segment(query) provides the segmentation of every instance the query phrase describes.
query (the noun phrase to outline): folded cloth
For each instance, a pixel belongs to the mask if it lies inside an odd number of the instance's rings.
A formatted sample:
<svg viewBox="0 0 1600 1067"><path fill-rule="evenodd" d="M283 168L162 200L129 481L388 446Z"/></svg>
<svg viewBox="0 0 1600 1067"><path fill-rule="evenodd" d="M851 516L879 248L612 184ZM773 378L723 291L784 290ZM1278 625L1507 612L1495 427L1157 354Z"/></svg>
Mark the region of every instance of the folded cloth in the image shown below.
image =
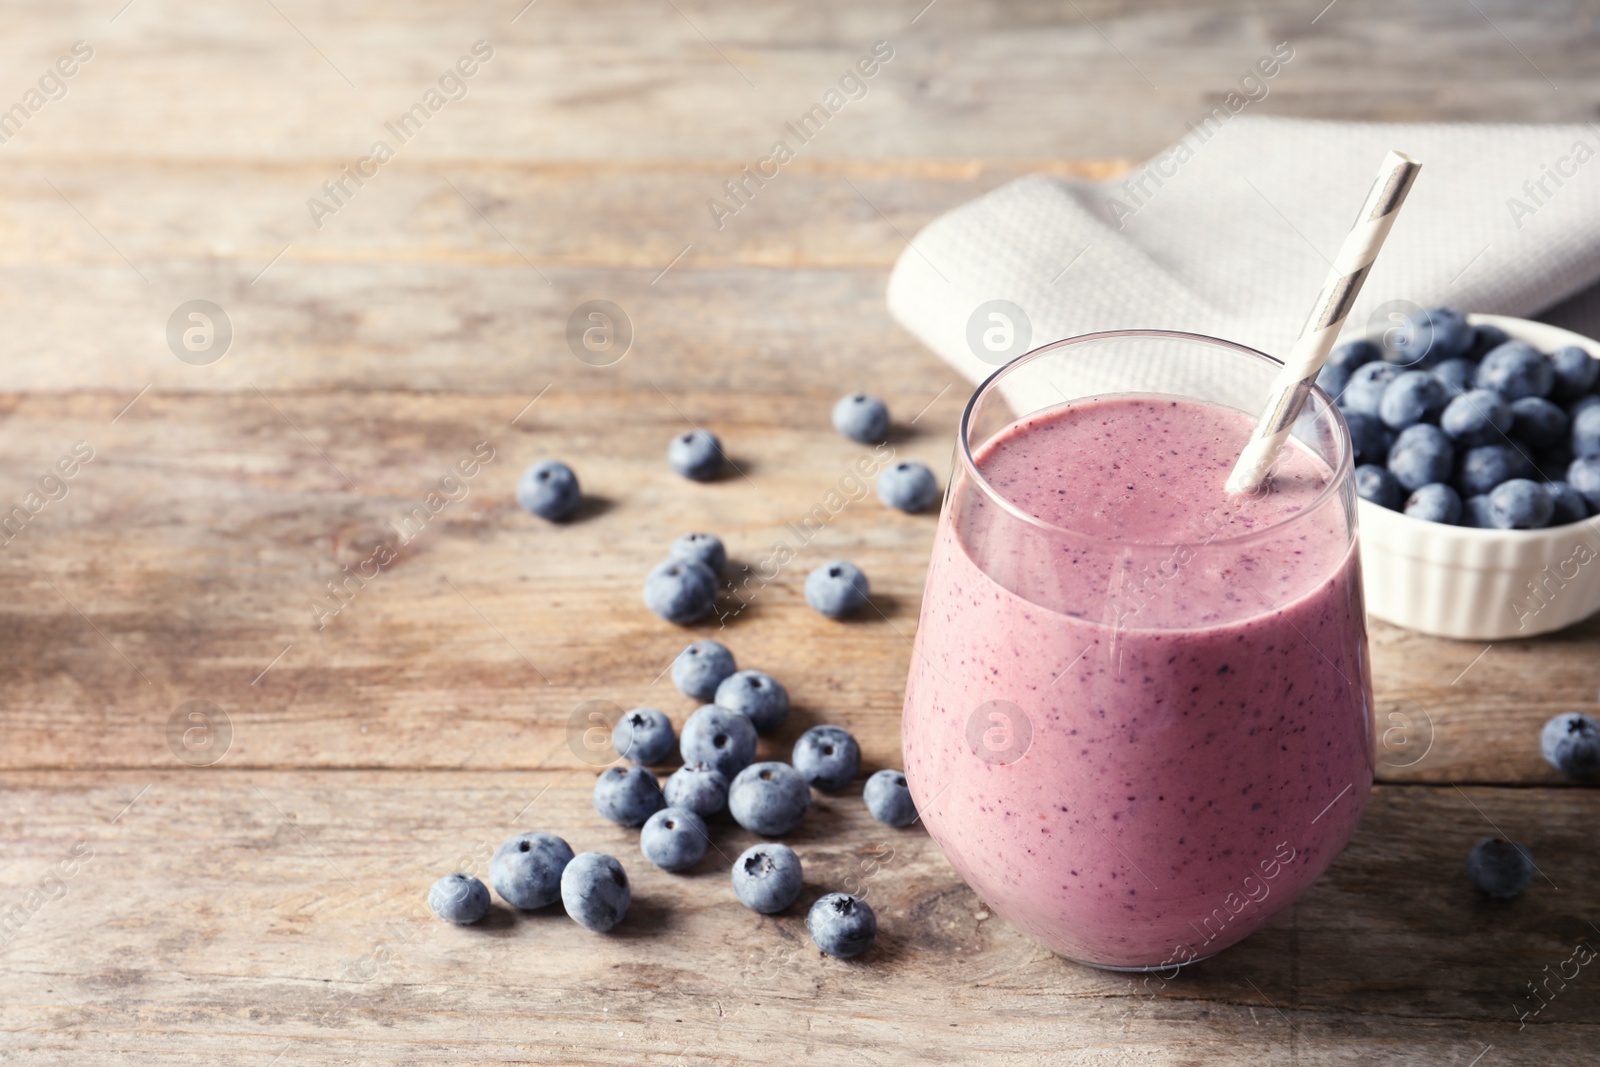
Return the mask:
<svg viewBox="0 0 1600 1067"><path fill-rule="evenodd" d="M1344 328L1346 340L1376 326L1394 326L1409 308L1442 304L1473 311L1543 319L1593 337L1600 327L1600 127L1343 123L1238 116L1224 123L1194 127L1183 140L1122 178L1100 182L1032 176L1009 183L936 219L912 239L890 275L887 303L896 320L969 378L978 381L1021 351L1061 338L1111 329L1156 328L1195 332L1232 340L1282 358L1297 335L1386 150L1397 149L1418 159L1424 167Z"/></svg>

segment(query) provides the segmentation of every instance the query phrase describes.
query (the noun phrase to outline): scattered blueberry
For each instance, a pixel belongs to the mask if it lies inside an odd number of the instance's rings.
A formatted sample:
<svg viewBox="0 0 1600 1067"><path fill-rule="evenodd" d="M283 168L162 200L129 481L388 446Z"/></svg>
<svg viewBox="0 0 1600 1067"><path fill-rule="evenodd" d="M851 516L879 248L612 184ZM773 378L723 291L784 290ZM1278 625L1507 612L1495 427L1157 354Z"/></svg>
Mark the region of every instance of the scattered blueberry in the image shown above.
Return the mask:
<svg viewBox="0 0 1600 1067"><path fill-rule="evenodd" d="M1462 358L1475 362L1481 360L1488 352L1509 340L1509 335L1502 329L1493 325L1484 324L1475 326L1472 344Z"/></svg>
<svg viewBox="0 0 1600 1067"><path fill-rule="evenodd" d="M619 756L637 765L652 765L661 763L669 757L676 745L676 739L670 719L658 709L642 707L628 712L619 719L612 732L613 747Z"/></svg>
<svg viewBox="0 0 1600 1067"><path fill-rule="evenodd" d="M516 490L517 501L523 509L537 516L553 522L568 518L578 506L581 496L577 479L573 471L565 464L555 460L546 460L526 469L520 477Z"/></svg>
<svg viewBox="0 0 1600 1067"><path fill-rule="evenodd" d="M1466 446L1500 443L1514 424L1514 412L1510 404L1493 391L1485 389L1472 389L1451 400L1441 413L1439 424L1444 433L1457 443Z"/></svg>
<svg viewBox="0 0 1600 1067"><path fill-rule="evenodd" d="M1398 430L1417 424L1441 411L1447 400L1445 386L1429 371L1411 370L1397 375L1384 389L1379 401L1379 416L1386 425Z"/></svg>
<svg viewBox="0 0 1600 1067"><path fill-rule="evenodd" d="M1449 308L1435 307L1418 310L1407 316L1405 323L1394 334L1391 348L1383 353L1385 359L1401 366L1424 368L1448 359L1464 355L1473 344L1474 330L1461 313Z"/></svg>
<svg viewBox="0 0 1600 1067"><path fill-rule="evenodd" d="M659 868L671 872L682 872L694 867L706 853L709 842L706 824L699 814L686 808L668 807L654 813L643 826L640 838L641 850L646 859Z"/></svg>
<svg viewBox="0 0 1600 1067"><path fill-rule="evenodd" d="M1398 510L1402 503L1405 495L1400 483L1390 471L1383 467L1371 464L1356 467L1354 474L1356 489L1360 498L1391 510Z"/></svg>
<svg viewBox="0 0 1600 1067"><path fill-rule="evenodd" d="M723 453L718 437L706 430L697 428L674 436L667 451L668 463L675 472L689 479L703 482L713 480L719 472L723 461Z"/></svg>
<svg viewBox="0 0 1600 1067"><path fill-rule="evenodd" d="M1589 517L1590 511L1588 503L1582 495L1564 480L1557 480L1548 483L1546 487L1550 495L1554 509L1551 525L1562 525L1583 520Z"/></svg>
<svg viewBox="0 0 1600 1067"><path fill-rule="evenodd" d="M1555 716L1546 723L1541 734L1541 751L1545 759L1561 773L1576 777L1586 777L1600 773L1600 722L1583 713L1571 712Z"/></svg>
<svg viewBox="0 0 1600 1067"><path fill-rule="evenodd" d="M810 789L806 781L795 768L786 763L770 761L754 763L739 773L730 784L728 799L729 811L738 824L748 830L768 836L781 836L797 826L810 807Z"/></svg>
<svg viewBox="0 0 1600 1067"><path fill-rule="evenodd" d="M705 762L696 761L686 763L668 777L663 790L668 807L688 809L705 818L715 815L727 806L728 778Z"/></svg>
<svg viewBox="0 0 1600 1067"><path fill-rule="evenodd" d="M439 878L432 886L428 895L429 906L439 917L453 923L464 925L478 922L487 914L490 904L489 892L484 883L474 876L463 873L456 873Z"/></svg>
<svg viewBox="0 0 1600 1067"><path fill-rule="evenodd" d="M1378 417L1348 410L1344 415L1351 434L1356 463L1370 463L1383 464L1396 435Z"/></svg>
<svg viewBox="0 0 1600 1067"><path fill-rule="evenodd" d="M1463 498L1462 513L1459 524L1464 527L1483 529L1495 529L1489 513L1489 500L1487 494L1480 494Z"/></svg>
<svg viewBox="0 0 1600 1067"><path fill-rule="evenodd" d="M1507 445L1480 445L1468 450L1461 458L1456 480L1457 487L1464 497L1487 493L1502 482L1534 473L1531 462L1518 451Z"/></svg>
<svg viewBox="0 0 1600 1067"><path fill-rule="evenodd" d="M1488 895L1499 898L1512 898L1526 888L1531 881L1535 870L1531 855L1525 846L1496 838L1484 838L1472 849L1467 861L1467 872L1474 885Z"/></svg>
<svg viewBox="0 0 1600 1067"><path fill-rule="evenodd" d="M780 727L786 719L790 709L789 696L784 686L769 675L756 670L743 670L729 676L717 688L714 704L747 717L755 727L756 732L764 735Z"/></svg>
<svg viewBox="0 0 1600 1067"><path fill-rule="evenodd" d="M1592 512L1600 512L1600 457L1581 457L1574 460L1567 470L1566 483L1586 500Z"/></svg>
<svg viewBox="0 0 1600 1067"><path fill-rule="evenodd" d="M1428 483L1417 488L1405 502L1404 513L1409 516L1428 521L1453 525L1461 520L1463 505L1460 497L1454 489L1443 483Z"/></svg>
<svg viewBox="0 0 1600 1067"><path fill-rule="evenodd" d="M793 766L810 785L825 792L836 792L846 788L854 781L860 765L860 746L849 732L837 726L822 725L808 729L795 743L792 754Z"/></svg>
<svg viewBox="0 0 1600 1067"><path fill-rule="evenodd" d="M1591 390L1600 378L1600 361L1591 356L1585 349L1575 346L1566 346L1549 355L1554 377L1554 383L1550 394L1553 399L1560 401L1574 400Z"/></svg>
<svg viewBox="0 0 1600 1067"><path fill-rule="evenodd" d="M695 532L682 535L669 546L667 555L669 560L692 560L703 564L715 575L720 574L726 564L727 558L725 548L721 539L712 534Z"/></svg>
<svg viewBox="0 0 1600 1067"><path fill-rule="evenodd" d="M807 915L807 929L814 943L825 953L840 958L847 959L859 956L869 949L877 932L876 916L864 900L850 894L836 892L823 895L813 904Z"/></svg>
<svg viewBox="0 0 1600 1067"><path fill-rule="evenodd" d="M1597 404L1582 406L1574 405L1574 413L1571 417L1571 447L1577 457L1591 457L1600 456L1600 397L1596 397Z"/></svg>
<svg viewBox="0 0 1600 1067"><path fill-rule="evenodd" d="M1474 378L1476 387L1492 389L1509 401L1529 396L1545 396L1550 392L1554 382L1554 371L1548 359L1530 344L1522 341L1509 341L1492 350L1482 358Z"/></svg>
<svg viewBox="0 0 1600 1067"><path fill-rule="evenodd" d="M672 623L685 624L701 619L713 609L717 592L717 578L704 564L693 561L668 560L654 567L647 577L644 589L644 602L654 614Z"/></svg>
<svg viewBox="0 0 1600 1067"><path fill-rule="evenodd" d="M780 843L761 843L748 848L733 862L731 877L734 892L741 903L752 910L764 914L777 913L790 906L799 896L803 882L802 865L792 848Z"/></svg>
<svg viewBox="0 0 1600 1067"><path fill-rule="evenodd" d="M1476 370L1476 364L1472 361L1464 358L1448 359L1433 368L1431 372L1444 388L1447 402L1469 390Z"/></svg>
<svg viewBox="0 0 1600 1067"><path fill-rule="evenodd" d="M1400 373L1400 369L1386 362L1375 362L1362 365L1352 373L1348 384L1339 400L1339 406L1347 412L1358 412L1375 418L1379 416L1379 407L1382 395L1388 384Z"/></svg>
<svg viewBox="0 0 1600 1067"><path fill-rule="evenodd" d="M1514 416L1512 436L1536 448L1544 448L1565 440L1568 436L1569 418L1562 408L1546 399L1538 397L1524 397L1510 403Z"/></svg>
<svg viewBox="0 0 1600 1067"><path fill-rule="evenodd" d="M1357 340L1333 347L1324 366L1334 366L1348 373L1352 373L1361 366L1382 359L1382 350L1376 343L1366 340Z"/></svg>
<svg viewBox="0 0 1600 1067"><path fill-rule="evenodd" d="M737 669L733 654L727 647L713 640L701 640L688 645L674 661L671 672L673 683L682 694L703 702L712 702L719 684Z"/></svg>
<svg viewBox="0 0 1600 1067"><path fill-rule="evenodd" d="M837 558L816 568L807 577L804 587L805 598L813 609L828 617L838 619L856 612L868 603L870 588L866 575L855 564Z"/></svg>
<svg viewBox="0 0 1600 1067"><path fill-rule="evenodd" d="M918 815L903 772L884 768L876 772L869 778L864 788L864 800L869 811L879 822L898 828L908 826L916 820Z"/></svg>
<svg viewBox="0 0 1600 1067"><path fill-rule="evenodd" d="M610 855L596 852L585 852L576 856L567 866L561 877L561 898L568 916L589 930L606 933L624 918L631 902L631 891L626 873L620 862Z"/></svg>
<svg viewBox="0 0 1600 1067"><path fill-rule="evenodd" d="M1501 529L1541 529L1549 524L1554 512L1554 504L1546 487L1532 480L1519 478L1505 481L1489 492L1489 516L1495 527Z"/></svg>
<svg viewBox="0 0 1600 1067"><path fill-rule="evenodd" d="M641 766L611 766L598 776L593 791L593 802L597 813L625 827L638 827L665 804L660 786L652 772Z"/></svg>
<svg viewBox="0 0 1600 1067"><path fill-rule="evenodd" d="M1404 491L1412 491L1430 483L1446 481L1451 475L1455 459L1455 450L1448 438L1438 427L1427 423L1419 423L1406 428L1397 436L1388 456L1388 470Z"/></svg>
<svg viewBox="0 0 1600 1067"><path fill-rule="evenodd" d="M533 832L513 837L500 846L491 861L490 879L496 892L508 903L519 909L532 910L545 907L559 899L562 872L575 855L566 841L551 833Z"/></svg>
<svg viewBox="0 0 1600 1067"><path fill-rule="evenodd" d="M908 513L918 513L932 506L939 498L938 483L931 470L922 463L915 461L902 461L885 468L879 475L877 481L877 494L882 503Z"/></svg>
<svg viewBox="0 0 1600 1067"><path fill-rule="evenodd" d="M753 762L757 739L756 728L746 714L713 704L706 704L692 714L683 726L680 737L680 750L685 764L703 762L730 780Z"/></svg>
<svg viewBox="0 0 1600 1067"><path fill-rule="evenodd" d="M861 393L854 393L841 398L832 410L832 424L840 434L862 443L872 444L885 440L889 426L889 412L883 401L875 397Z"/></svg>

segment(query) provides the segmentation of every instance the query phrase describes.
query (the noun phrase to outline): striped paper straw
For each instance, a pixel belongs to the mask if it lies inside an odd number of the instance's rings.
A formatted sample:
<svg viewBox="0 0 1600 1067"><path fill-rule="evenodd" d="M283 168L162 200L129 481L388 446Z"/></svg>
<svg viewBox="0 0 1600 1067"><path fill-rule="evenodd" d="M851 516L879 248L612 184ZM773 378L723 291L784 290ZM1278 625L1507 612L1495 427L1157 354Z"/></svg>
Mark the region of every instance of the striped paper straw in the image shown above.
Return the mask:
<svg viewBox="0 0 1600 1067"><path fill-rule="evenodd" d="M1389 151L1353 227L1343 243L1308 320L1272 386L1270 399L1225 486L1229 493L1252 492L1264 481L1288 436L1387 235L1422 165L1401 152Z"/></svg>

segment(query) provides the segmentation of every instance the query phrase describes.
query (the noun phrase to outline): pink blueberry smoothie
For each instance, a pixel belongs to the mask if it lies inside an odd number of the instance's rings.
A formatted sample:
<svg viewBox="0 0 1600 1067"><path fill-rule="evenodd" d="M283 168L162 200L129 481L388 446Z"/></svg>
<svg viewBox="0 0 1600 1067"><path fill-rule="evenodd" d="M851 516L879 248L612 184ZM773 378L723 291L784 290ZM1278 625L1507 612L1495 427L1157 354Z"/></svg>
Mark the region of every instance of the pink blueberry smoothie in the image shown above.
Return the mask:
<svg viewBox="0 0 1600 1067"><path fill-rule="evenodd" d="M1260 927L1319 876L1354 832L1373 778L1371 695L1352 505L1320 458L1292 439L1266 491L1231 498L1222 487L1250 432L1253 418L1230 408L1166 396L1127 394L1076 401L1025 417L975 450L975 465L1000 501L957 483L937 534L906 695L903 740L906 774L924 823L960 875L995 911L1058 954L1106 967L1165 968L1208 956Z"/></svg>

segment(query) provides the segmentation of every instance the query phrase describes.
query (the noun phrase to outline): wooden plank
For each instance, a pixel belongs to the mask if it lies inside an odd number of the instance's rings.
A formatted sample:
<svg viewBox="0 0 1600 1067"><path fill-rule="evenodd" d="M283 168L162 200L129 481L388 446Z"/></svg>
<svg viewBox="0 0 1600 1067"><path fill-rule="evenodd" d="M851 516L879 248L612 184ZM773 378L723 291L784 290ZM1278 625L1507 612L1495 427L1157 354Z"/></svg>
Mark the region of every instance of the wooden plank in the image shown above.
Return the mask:
<svg viewBox="0 0 1600 1067"><path fill-rule="evenodd" d="M718 636L748 665L770 670L790 687L799 709L771 751L781 755L800 730L824 720L855 730L877 764L895 761L900 704L935 519L885 509L872 496L839 505L807 545L791 530L871 453L835 435L826 421L835 390L847 381L882 393L903 424L927 408L893 443L897 456L921 459L945 476L961 394L928 355L903 350L903 364L849 369L820 352L802 377L787 362L741 361L710 388L691 387L688 362L657 390L642 359L560 380L523 412L549 378L533 374L517 394L322 393L146 394L111 426L128 397L86 393L10 396L0 431L0 466L17 473L6 494L17 501L79 439L93 445L96 457L7 546L0 654L8 678L6 767L171 767L163 725L185 700L207 699L226 709L235 729L227 766L531 768L568 765L567 721L584 700L660 706L680 721L693 707L659 675L691 637ZM1560 784L1538 753L1538 728L1557 711L1593 707L1595 620L1551 637L1485 646L1434 639L1374 623L1372 642L1384 779ZM744 565L767 560L780 540L801 551L770 583L748 586L749 608L686 630L657 621L639 602L643 576L674 536L691 529L716 530ZM326 587L362 561L478 441L491 441L497 455L390 565L334 615ZM521 468L547 453L567 456L594 501L578 523L551 527L518 511L511 494ZM800 587L811 566L838 555L854 559L871 575L880 612L846 625L823 620L804 605ZM716 429L743 472L706 487L681 480L664 466L664 446L689 416Z"/></svg>
<svg viewBox="0 0 1600 1067"><path fill-rule="evenodd" d="M328 1059L410 1063L469 1050L476 1062L746 1063L751 1050L797 1062L966 1063L985 1056L1041 1065L1083 1048L1083 1063L1469 1062L1491 1044L1500 1063L1590 1063L1600 1009L1600 983L1572 978L1520 1032L1515 1007L1582 942L1596 943L1584 903L1600 888L1600 861L1590 844L1600 801L1595 793L1381 786L1351 847L1294 907L1253 938L1166 984L1072 965L1034 947L968 891L921 830L890 831L867 818L857 793L821 801L790 839L807 865L801 904L770 919L743 910L725 883L728 859L755 839L730 824L714 827L715 850L688 876L665 875L637 857L636 834L604 822L589 806L587 772L189 772L8 774L0 834L15 845L0 873L0 901L24 899L73 848L92 851L1 949L0 1019L9 1052L23 1062L54 1062L66 1056L177 1063L224 1048L258 1062ZM498 905L486 928L454 929L428 915L422 900L433 877L459 866L484 870L483 856L516 828L556 829L580 848L614 852L629 868L636 901L614 935L594 936L556 913L514 915ZM863 891L881 919L880 942L856 964L821 957L803 934L803 905L841 884ZM1529 843L1546 875L1510 904L1487 901L1464 881L1462 857L1491 821Z"/></svg>

